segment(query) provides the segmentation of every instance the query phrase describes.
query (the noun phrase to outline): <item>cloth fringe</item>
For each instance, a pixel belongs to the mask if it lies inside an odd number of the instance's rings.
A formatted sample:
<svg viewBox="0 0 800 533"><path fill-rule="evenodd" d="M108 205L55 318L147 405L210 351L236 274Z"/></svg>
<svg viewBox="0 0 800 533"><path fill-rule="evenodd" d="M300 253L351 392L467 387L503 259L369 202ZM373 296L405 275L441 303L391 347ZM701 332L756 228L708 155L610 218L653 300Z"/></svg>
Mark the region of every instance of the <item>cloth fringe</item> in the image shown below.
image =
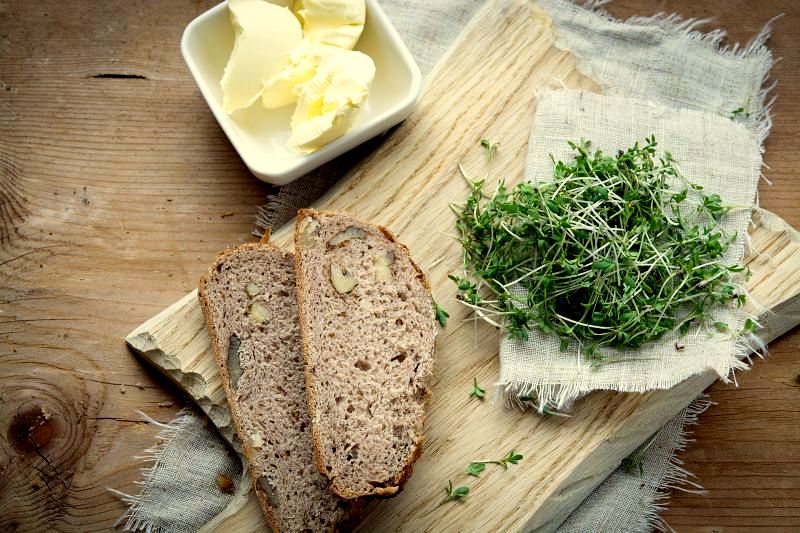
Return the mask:
<svg viewBox="0 0 800 533"><path fill-rule="evenodd" d="M576 383L566 384L557 384L515 380L506 382L496 382L494 403L502 402L506 408L522 409L533 408L540 414L564 416L572 409L574 402L590 392ZM751 332L739 336L735 344L736 350L735 355L725 360L723 366L714 369L721 381L737 385L735 372L749 370L752 362L751 358L754 354L763 359L768 353L767 347L759 337ZM606 389L618 392L644 392L655 389L669 389L675 384L665 380L650 387L633 390L629 387L624 389L613 385ZM755 322L755 315L747 314Z"/></svg>
<svg viewBox="0 0 800 533"><path fill-rule="evenodd" d="M686 408L680 432L674 444L662 482L656 492L653 499L646 508L645 515L646 522L649 528L659 531L674 531L659 514L668 508L671 493L675 490L687 493L703 495L707 493L700 484L693 480L695 476L684 468L684 462L678 457L678 453L684 451L689 443L693 442L691 427L697 425L699 416L714 404L706 394L702 394Z"/></svg>
<svg viewBox="0 0 800 533"><path fill-rule="evenodd" d="M143 475L143 479L133 482L142 488L139 494L131 495L106 486L108 491L117 496L128 506L124 514L114 523L115 528L125 520L123 531L142 531L146 533L167 533L164 529L151 523L148 516L140 513L140 505L146 495L146 490L153 485L153 477L159 466L166 444L170 442L177 432L183 430L187 423L191 421L192 410L183 408L172 421L166 424L157 421L140 410L136 411L137 415L146 422L162 429L156 436L154 445L144 450L143 455L133 457L142 461L141 471Z"/></svg>
<svg viewBox="0 0 800 533"><path fill-rule="evenodd" d="M281 218L285 217L285 213L292 209L281 198L279 193L268 195L266 203L257 207L256 222L256 227L251 233L259 238L263 237L264 233L267 229L271 229L276 226L276 221Z"/></svg>
<svg viewBox="0 0 800 533"><path fill-rule="evenodd" d="M604 8L612 0L589 0L579 6L602 17L622 30L626 24L645 27L659 26L663 31L706 46L722 56L743 59L760 58L759 85L760 89L755 96L755 112L746 117L742 122L758 139L763 152L763 144L772 126L772 109L777 97L773 92L777 84L777 79L768 84L770 70L778 60L774 59L770 50L766 47L766 43L771 36L775 22L784 15L779 14L768 21L756 35L743 47L740 43L722 44L728 33L722 29L716 29L706 32L700 31L699 28L713 21L713 18L691 18L685 19L677 13L667 14L662 12L651 16L632 16L625 20L619 19L607 12ZM598 82L605 91L613 87L603 83L600 77L594 75L594 69L589 61L575 55L578 71ZM554 44L559 49L569 51L569 48L564 41L556 37Z"/></svg>
<svg viewBox="0 0 800 533"><path fill-rule="evenodd" d="M696 494L705 494L704 490L677 455L691 443L691 427L697 424L699 416L713 404L705 394L701 394L685 407L628 456L586 499L583 504L573 511L557 529L557 533L592 533L610 531L622 533L641 533L654 530L671 531L670 527L658 514L668 506L670 496L675 490Z"/></svg>

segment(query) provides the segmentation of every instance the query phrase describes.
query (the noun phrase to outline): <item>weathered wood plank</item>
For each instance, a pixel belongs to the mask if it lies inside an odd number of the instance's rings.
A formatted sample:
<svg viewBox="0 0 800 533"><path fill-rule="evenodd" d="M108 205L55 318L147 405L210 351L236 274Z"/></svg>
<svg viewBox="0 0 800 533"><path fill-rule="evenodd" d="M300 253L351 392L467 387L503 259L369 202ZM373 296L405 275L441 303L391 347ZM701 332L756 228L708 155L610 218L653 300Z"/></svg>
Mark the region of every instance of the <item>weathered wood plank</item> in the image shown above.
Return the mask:
<svg viewBox="0 0 800 533"><path fill-rule="evenodd" d="M185 400L167 380L132 356L120 338L193 288L218 249L249 239L256 208L271 189L251 176L216 124L183 63L178 45L185 24L219 0L112 0L90 3L67 0L6 0L0 7L0 323L0 530L108 531L125 508L105 487L137 493L141 462L137 458L158 430L139 422L135 411L142 410L161 421L169 421ZM794 331L772 345L770 359L739 378L744 390L715 385L712 397L722 402L705 417L696 442L684 457L711 493L707 500L674 497L668 517L680 531L766 527L800 528L800 479L798 472L796 375L800 370L800 333ZM761 204L800 228L797 139L800 134L800 4L792 0L615 0L606 7L618 16L665 11L715 19L711 26L727 29L733 40L745 41L773 16L784 11L770 44L779 58L772 75L779 83L773 130L766 144L766 175L774 184L760 186ZM36 405L49 409L58 421L52 438L40 448L47 461L30 449L9 446L13 417ZM492 99L494 77L481 83L483 98ZM99 74L133 74L142 78L93 78ZM502 130L487 133L500 139Z"/></svg>

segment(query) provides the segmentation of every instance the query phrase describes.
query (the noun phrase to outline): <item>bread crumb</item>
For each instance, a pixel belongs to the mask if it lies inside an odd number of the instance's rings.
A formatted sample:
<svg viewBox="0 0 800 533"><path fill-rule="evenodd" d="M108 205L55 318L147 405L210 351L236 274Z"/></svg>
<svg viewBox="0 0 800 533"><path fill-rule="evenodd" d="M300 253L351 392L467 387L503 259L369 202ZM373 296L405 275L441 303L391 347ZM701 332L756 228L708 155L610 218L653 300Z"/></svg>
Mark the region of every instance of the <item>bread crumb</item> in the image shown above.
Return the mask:
<svg viewBox="0 0 800 533"><path fill-rule="evenodd" d="M170 401L165 401L163 402L159 402L158 405L159 407L168 408L173 406L174 404L174 402Z"/></svg>
<svg viewBox="0 0 800 533"><path fill-rule="evenodd" d="M231 211L227 211L229 212L222 213L219 218L223 218L223 219L234 215L235 213Z"/></svg>
<svg viewBox="0 0 800 533"><path fill-rule="evenodd" d="M230 477L220 471L216 476L216 481L220 491L226 494L234 494L235 490L235 485L233 481Z"/></svg>
<svg viewBox="0 0 800 533"><path fill-rule="evenodd" d="M140 382L138 382L134 385L141 390L145 390L145 385Z"/></svg>
<svg viewBox="0 0 800 533"><path fill-rule="evenodd" d="M121 386L120 384L120 389L119 389L121 394L125 394L126 393L126 389L123 383Z"/></svg>

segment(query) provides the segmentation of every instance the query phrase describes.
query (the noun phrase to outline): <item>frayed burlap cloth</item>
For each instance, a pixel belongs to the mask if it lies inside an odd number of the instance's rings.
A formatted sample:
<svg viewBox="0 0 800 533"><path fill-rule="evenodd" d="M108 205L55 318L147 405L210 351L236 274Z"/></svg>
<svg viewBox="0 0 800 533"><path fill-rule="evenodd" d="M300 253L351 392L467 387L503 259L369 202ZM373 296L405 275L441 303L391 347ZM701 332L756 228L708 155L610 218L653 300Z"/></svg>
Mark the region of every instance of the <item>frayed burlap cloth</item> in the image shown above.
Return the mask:
<svg viewBox="0 0 800 533"><path fill-rule="evenodd" d="M728 119L739 108L735 118L753 134L749 166L747 202L751 202L758 171L757 154L752 156L752 148L762 142L769 130L769 103L763 85L773 60L764 45L770 31L766 27L747 47L722 50L718 46L725 33L719 30L703 34L695 29L705 21L679 19L676 15L633 19L624 23L613 20L598 8L605 2L595 0L586 9L562 0L541 0L541 4L553 18L558 47L573 51L581 70L600 84L606 93L650 100L669 107L702 110ZM250 476L236 477L241 471L222 438L205 425L206 417L197 411L186 411L163 432L157 445L144 457L149 460L140 495L126 497L131 504L125 529L157 532L197 530L234 498L220 491L214 480L219 470L228 471L231 478L246 483ZM669 528L657 518L671 488L695 489L674 454L686 444L684 425L693 423L708 403L701 397L676 416L638 450L582 503L561 527L559 531L596 533L605 531L636 532ZM426 74L484 1L480 0L382 0L382 4ZM321 195L380 140L340 159L280 190L260 212L258 222L262 228L280 225ZM689 161L699 161L698 153L689 147L679 156L669 136L659 136L654 128L620 130L620 138L610 139L611 125L602 124L603 137L580 127L563 132L570 139L576 135L610 143L604 149L620 148L655 132L662 145L674 152L686 172ZM535 131L531 162L545 149L562 156L564 147L545 139L538 140ZM727 357L717 369L724 375L737 364ZM730 154L720 147L711 156L730 155L742 160L743 154ZM706 139L696 145L701 150L720 139ZM702 164L688 165L690 173L704 171ZM725 345L730 354L738 352L734 340ZM742 129L730 124L735 137L739 143ZM201 438L208 442L198 454L196 439ZM568 116L575 121L583 111L579 107ZM726 129L717 121L709 134ZM503 375L511 368L506 358ZM594 111L602 112L603 104L597 104ZM582 362L576 362L576 370L580 373Z"/></svg>
<svg viewBox="0 0 800 533"><path fill-rule="evenodd" d="M761 153L757 140L744 126L724 117L703 111L669 108L642 100L577 91L558 90L540 95L529 147L526 178L532 181L551 181L553 174L553 160L569 161L574 155L566 140L591 140L593 148L612 154L654 134L660 149L671 152L686 179L720 195L726 204L743 207L732 211L718 222L727 234L737 236L723 258L723 264L738 264L743 257L747 232L761 167ZM637 350L623 351L608 349L602 351L612 362L593 367L576 342L562 353L559 348L559 337L534 329L526 342L504 337L500 348L501 369L499 382L509 403L513 404L518 396L535 396L540 409L565 410L577 398L595 390L635 392L669 388L690 377L711 369L726 381L734 371L747 368L742 359L752 351L745 338L737 334L744 328L745 314L733 307L720 307L712 310L714 320L728 323L731 333L716 333L706 327L697 327L685 336L675 332ZM676 179L673 189L680 190L683 186ZM676 341L683 345L682 350L676 349Z"/></svg>
<svg viewBox="0 0 800 533"><path fill-rule="evenodd" d="M676 456L690 441L687 427L696 424L698 418L711 404L706 395L701 395L626 459L624 465L616 470L586 498L558 529L559 533L640 533L653 530L672 531L658 514L666 508L671 490L694 493L702 493L702 487L689 479L693 476L683 468L683 462Z"/></svg>
<svg viewBox="0 0 800 533"><path fill-rule="evenodd" d="M233 501L235 489L243 482L249 484L250 475L243 476L242 460L219 434L208 418L196 408L184 409L170 424L162 424L141 413L142 419L161 428L154 445L140 457L146 464L144 479L138 483L142 488L138 495L130 495L111 489L129 505L128 510L120 519L126 531L193 533L224 510ZM229 479L232 485L226 484Z"/></svg>
<svg viewBox="0 0 800 533"><path fill-rule="evenodd" d="M558 48L569 51L576 57L579 70L602 86L603 93L644 99L672 108L702 110L730 119L737 109L735 119L743 123L763 142L771 127L770 110L774 97L769 94L774 84L764 86L774 61L765 43L771 34L773 19L744 47L737 44L726 46L721 44L727 33L721 29L704 32L697 29L709 23L711 19L681 19L678 14L633 17L623 22L608 15L600 6L607 4L609 0L593 0L583 6L564 0L539 0L538 4L548 12L555 28L555 44Z"/></svg>

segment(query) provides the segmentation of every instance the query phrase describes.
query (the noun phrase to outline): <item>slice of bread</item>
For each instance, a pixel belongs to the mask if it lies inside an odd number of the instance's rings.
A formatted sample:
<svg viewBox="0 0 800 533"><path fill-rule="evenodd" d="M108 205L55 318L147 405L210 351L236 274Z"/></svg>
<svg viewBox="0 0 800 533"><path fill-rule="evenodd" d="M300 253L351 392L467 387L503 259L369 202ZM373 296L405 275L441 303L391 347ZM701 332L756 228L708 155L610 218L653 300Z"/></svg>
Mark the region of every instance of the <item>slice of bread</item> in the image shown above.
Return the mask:
<svg viewBox="0 0 800 533"><path fill-rule="evenodd" d="M294 257L268 244L247 244L223 251L199 283L199 297L224 385L233 420L252 474L258 498L273 532L329 531L348 517L350 502L344 502L328 490L328 480L317 471L313 457L310 421L307 409L304 368L300 345L296 310Z"/></svg>
<svg viewBox="0 0 800 533"><path fill-rule="evenodd" d="M369 224L342 213L300 210L297 219L295 242L299 314L315 455L319 471L330 479L332 492L348 499L371 495L393 496L410 475L415 461L421 455L425 407L430 395L436 332L434 305L425 276L412 260L406 247L398 242L387 229Z"/></svg>

